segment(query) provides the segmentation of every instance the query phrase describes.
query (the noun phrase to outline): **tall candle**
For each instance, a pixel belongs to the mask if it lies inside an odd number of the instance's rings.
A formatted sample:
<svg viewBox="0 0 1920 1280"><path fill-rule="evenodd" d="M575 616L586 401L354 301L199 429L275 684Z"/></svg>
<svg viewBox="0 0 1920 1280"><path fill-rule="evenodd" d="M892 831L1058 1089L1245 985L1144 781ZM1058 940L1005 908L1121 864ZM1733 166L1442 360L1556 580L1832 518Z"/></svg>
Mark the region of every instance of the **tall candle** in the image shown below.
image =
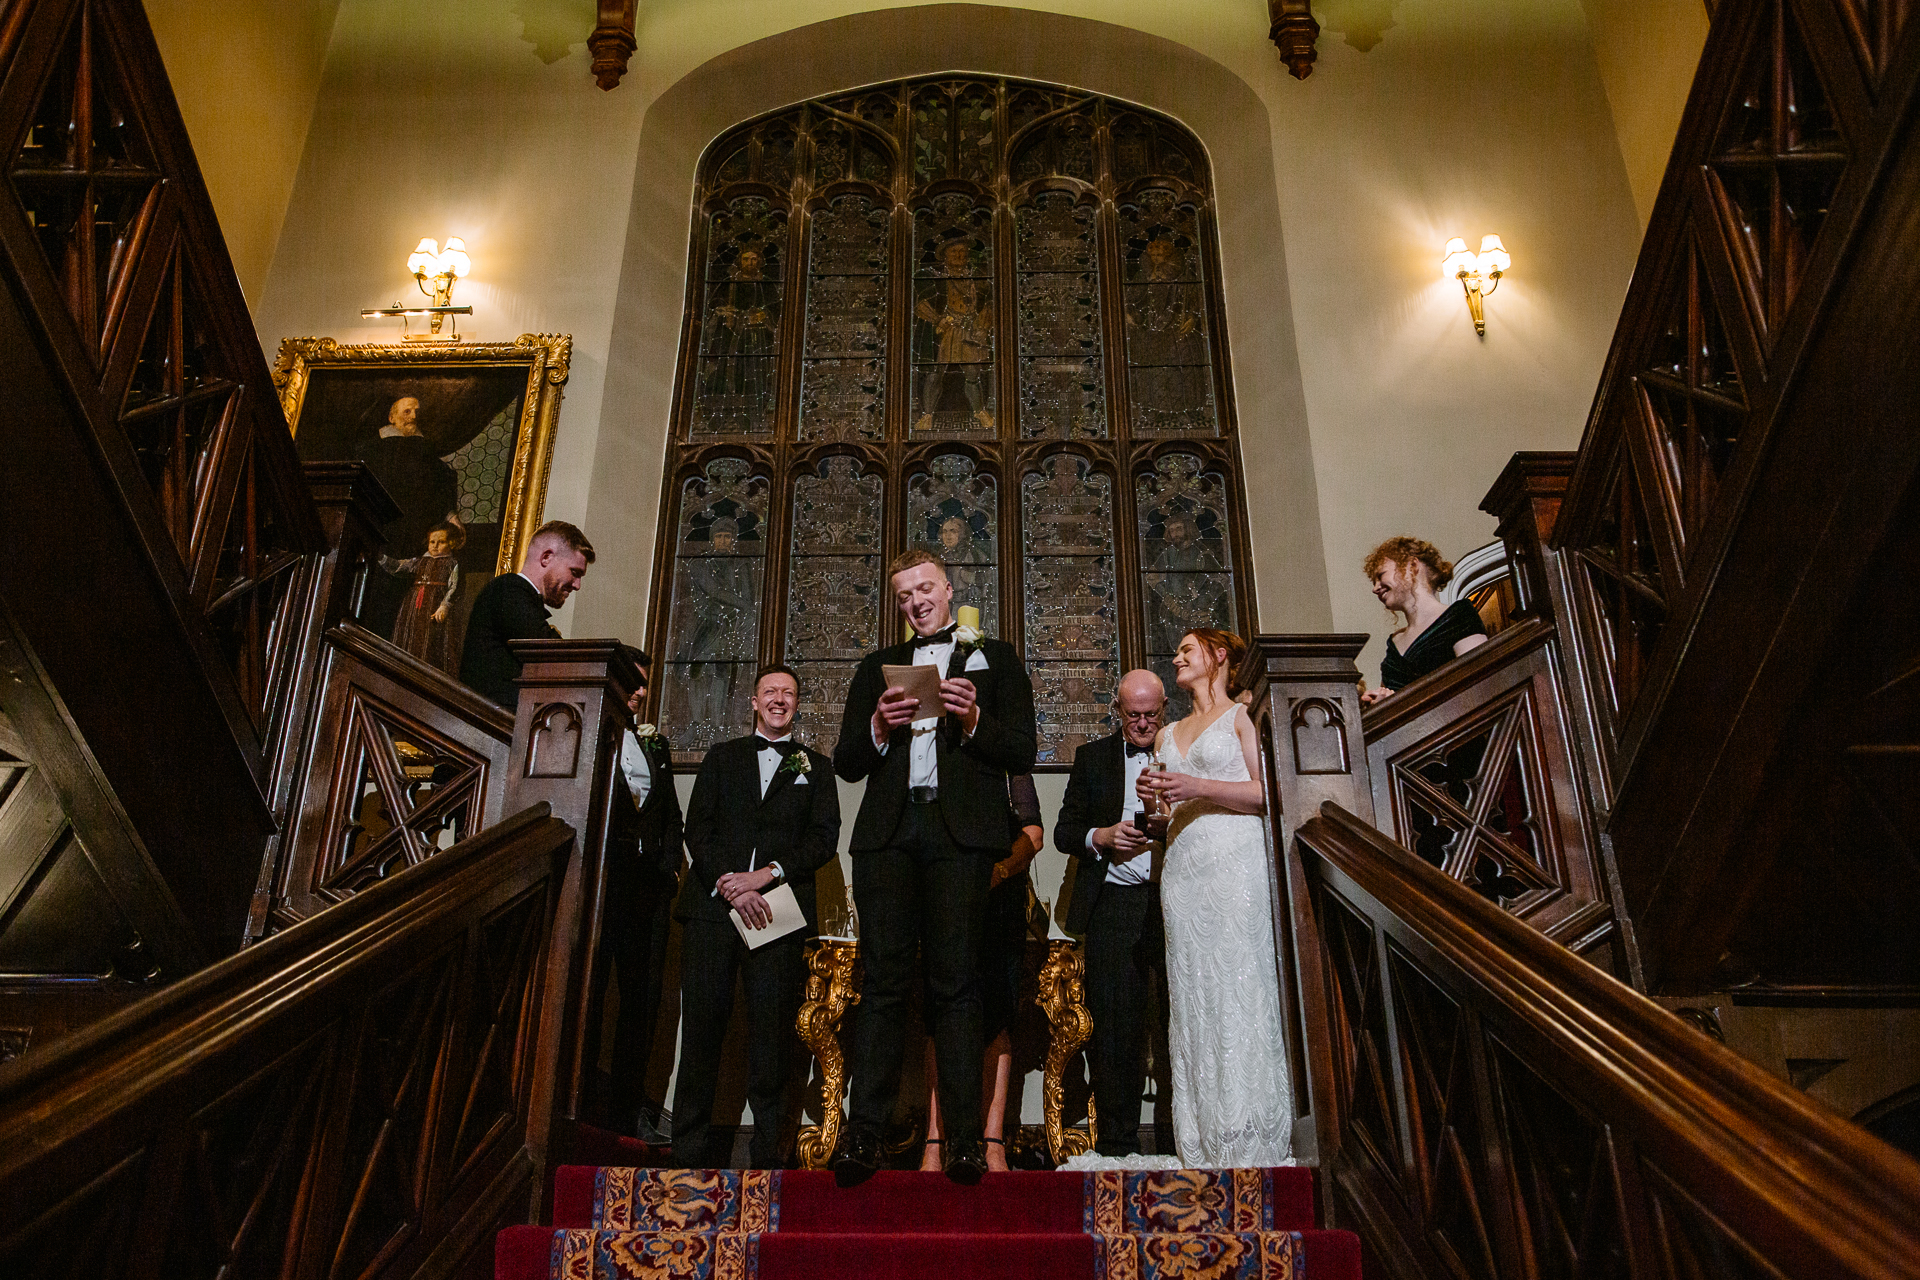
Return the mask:
<svg viewBox="0 0 1920 1280"><path fill-rule="evenodd" d="M957 624L961 627L969 627L976 630L980 629L981 616L978 608L971 605L960 605L956 611Z"/></svg>

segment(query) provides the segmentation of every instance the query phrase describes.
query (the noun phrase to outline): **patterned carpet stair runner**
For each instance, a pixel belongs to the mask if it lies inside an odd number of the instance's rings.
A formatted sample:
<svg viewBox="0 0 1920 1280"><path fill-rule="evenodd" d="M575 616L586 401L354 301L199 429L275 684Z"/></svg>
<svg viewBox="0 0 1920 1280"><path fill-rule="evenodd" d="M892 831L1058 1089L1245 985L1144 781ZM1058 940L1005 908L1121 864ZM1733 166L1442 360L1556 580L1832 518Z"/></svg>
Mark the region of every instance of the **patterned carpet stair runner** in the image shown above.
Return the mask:
<svg viewBox="0 0 1920 1280"><path fill-rule="evenodd" d="M697 1171L571 1166L556 1171L553 1227L517 1226L500 1234L496 1249L496 1280L948 1280L1004 1280L1015 1277L1098 1280L1360 1280L1358 1239L1347 1232L1313 1230L1312 1175L1305 1169L1079 1173L1023 1172L990 1175L976 1188L959 1187L937 1174L882 1172L859 1188L839 1189L828 1172Z"/></svg>

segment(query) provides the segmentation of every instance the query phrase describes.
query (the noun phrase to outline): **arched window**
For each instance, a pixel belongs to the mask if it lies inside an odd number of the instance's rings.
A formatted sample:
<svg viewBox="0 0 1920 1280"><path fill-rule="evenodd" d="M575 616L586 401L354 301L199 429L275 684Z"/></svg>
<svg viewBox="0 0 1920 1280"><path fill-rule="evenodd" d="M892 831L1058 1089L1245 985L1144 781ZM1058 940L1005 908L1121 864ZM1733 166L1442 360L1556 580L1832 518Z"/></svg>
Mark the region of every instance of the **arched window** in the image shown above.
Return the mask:
<svg viewBox="0 0 1920 1280"><path fill-rule="evenodd" d="M830 750L848 682L861 655L902 635L882 577L887 560L910 545L928 546L948 564L957 602L979 606L986 629L1024 652L1035 683L1043 766L1065 767L1077 746L1116 727L1109 705L1119 672L1142 664L1160 670L1183 713L1168 660L1182 632L1199 625L1252 629L1252 595L1207 158L1180 124L1124 103L1057 86L946 75L811 102L730 130L701 161L650 639L658 660L655 715L685 761L751 727L746 702L755 663L783 660L802 673L801 733Z"/></svg>

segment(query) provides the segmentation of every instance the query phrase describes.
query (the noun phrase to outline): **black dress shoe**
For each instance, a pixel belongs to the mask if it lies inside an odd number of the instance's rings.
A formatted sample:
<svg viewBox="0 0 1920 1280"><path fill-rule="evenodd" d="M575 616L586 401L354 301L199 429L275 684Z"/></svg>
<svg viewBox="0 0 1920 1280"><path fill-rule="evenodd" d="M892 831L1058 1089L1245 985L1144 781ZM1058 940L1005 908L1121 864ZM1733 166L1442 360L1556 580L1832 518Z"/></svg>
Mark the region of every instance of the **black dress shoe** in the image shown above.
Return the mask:
<svg viewBox="0 0 1920 1280"><path fill-rule="evenodd" d="M945 1144L947 1154L945 1172L949 1180L961 1185L971 1186L979 1183L987 1170L984 1142L977 1139L961 1140L948 1139Z"/></svg>
<svg viewBox="0 0 1920 1280"><path fill-rule="evenodd" d="M849 1126L841 1135L831 1161L837 1185L843 1188L855 1186L869 1179L881 1165L881 1145L878 1130L870 1126Z"/></svg>

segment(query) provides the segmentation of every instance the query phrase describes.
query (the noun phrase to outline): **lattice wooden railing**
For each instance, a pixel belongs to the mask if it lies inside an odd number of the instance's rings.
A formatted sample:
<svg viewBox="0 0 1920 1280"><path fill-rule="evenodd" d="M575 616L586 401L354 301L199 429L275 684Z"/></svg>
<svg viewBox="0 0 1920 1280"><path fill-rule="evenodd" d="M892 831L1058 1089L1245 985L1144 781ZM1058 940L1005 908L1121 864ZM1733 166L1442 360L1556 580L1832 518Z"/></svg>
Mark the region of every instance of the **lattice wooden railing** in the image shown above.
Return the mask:
<svg viewBox="0 0 1920 1280"><path fill-rule="evenodd" d="M254 933L284 926L346 899L405 867L417 865L498 820L514 723L508 713L449 677L353 624L328 632L315 686L315 703L302 756L306 771L294 788L298 807L280 844L281 863Z"/></svg>
<svg viewBox="0 0 1920 1280"><path fill-rule="evenodd" d="M1572 618L1582 646L1594 659L1589 676L1600 744L1612 775L1628 768L1686 642L1687 627L1760 461L1774 439L1808 344L1819 336L1832 282L1847 269L1847 244L1874 213L1874 192L1909 104L1913 60L1898 58L1913 5L1897 0L1730 0L1718 9L1588 424L1555 545L1571 555Z"/></svg>
<svg viewBox="0 0 1920 1280"><path fill-rule="evenodd" d="M564 992L576 942L568 914L578 909L573 830L538 806L180 983L0 1073L0 1274L12 1275L411 1275L485 1264L498 1225L525 1220L545 1175L563 1047Z"/></svg>
<svg viewBox="0 0 1920 1280"><path fill-rule="evenodd" d="M1313 1051L1303 1056L1331 1225L1357 1231L1391 1276L1595 1276L1689 1280L1708 1277L1912 1277L1920 1251L1920 1166L1579 959L1332 803L1296 829L1285 861L1302 1026Z"/></svg>

